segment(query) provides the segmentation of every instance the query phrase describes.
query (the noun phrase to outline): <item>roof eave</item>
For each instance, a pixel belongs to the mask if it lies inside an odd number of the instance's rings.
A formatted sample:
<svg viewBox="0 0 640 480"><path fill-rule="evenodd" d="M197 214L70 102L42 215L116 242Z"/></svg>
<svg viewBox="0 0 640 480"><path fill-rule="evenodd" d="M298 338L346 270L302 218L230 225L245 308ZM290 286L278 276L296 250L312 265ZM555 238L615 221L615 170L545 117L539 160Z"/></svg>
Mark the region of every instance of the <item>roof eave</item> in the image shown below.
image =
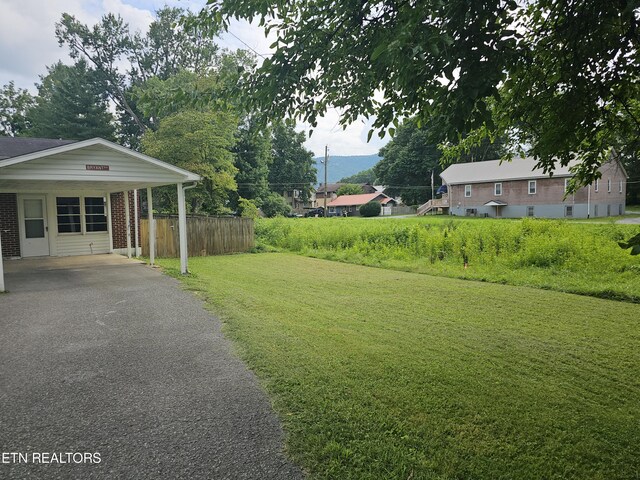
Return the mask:
<svg viewBox="0 0 640 480"><path fill-rule="evenodd" d="M68 144L14 157L0 161L0 168L18 164L41 158L71 151L97 145L101 145L120 152L121 153L138 159L175 173L184 176L183 182L196 182L201 180L201 176L154 158L100 138L93 138Z"/></svg>

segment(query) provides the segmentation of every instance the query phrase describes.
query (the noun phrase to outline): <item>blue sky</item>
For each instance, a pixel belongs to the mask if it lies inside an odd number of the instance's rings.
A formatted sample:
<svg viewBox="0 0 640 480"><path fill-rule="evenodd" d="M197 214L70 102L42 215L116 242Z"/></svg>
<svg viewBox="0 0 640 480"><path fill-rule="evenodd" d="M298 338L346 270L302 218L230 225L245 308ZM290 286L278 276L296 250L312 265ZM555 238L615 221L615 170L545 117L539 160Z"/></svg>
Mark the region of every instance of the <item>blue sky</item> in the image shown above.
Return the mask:
<svg viewBox="0 0 640 480"><path fill-rule="evenodd" d="M153 12L165 5L181 7L197 11L205 4L205 0L0 0L0 85L4 85L13 80L17 86L35 91L34 85L46 71L45 66L60 60L66 63L71 62L65 49L59 46L55 37L55 24L64 12L70 13L86 24L94 24L106 13L110 12L121 15L133 30L145 31L153 18ZM355 122L344 131L337 125L338 113L331 109L314 130L313 136L307 140L306 146L318 156L323 155L325 145L329 145L330 155L352 155L376 153L386 142L373 137L371 143L366 142L369 122ZM264 33L259 27L243 22L233 22L229 28L232 33L261 54L268 54L271 41L264 37ZM220 46L231 49L247 48L231 34L221 36ZM299 130L306 130L307 126L299 124Z"/></svg>

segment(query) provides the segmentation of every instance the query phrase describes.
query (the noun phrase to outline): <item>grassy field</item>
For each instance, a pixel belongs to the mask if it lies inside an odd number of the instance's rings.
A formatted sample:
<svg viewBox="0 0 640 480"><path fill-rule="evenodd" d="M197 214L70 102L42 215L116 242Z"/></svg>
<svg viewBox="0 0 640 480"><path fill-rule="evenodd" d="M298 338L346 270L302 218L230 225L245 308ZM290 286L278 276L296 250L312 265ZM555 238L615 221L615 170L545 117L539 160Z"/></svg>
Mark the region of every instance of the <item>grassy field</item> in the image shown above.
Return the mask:
<svg viewBox="0 0 640 480"><path fill-rule="evenodd" d="M273 248L331 260L443 276L515 285L522 285L640 303L640 256L633 257L618 246L617 241L628 239L640 231L639 225L583 224L564 221L531 219L515 220L465 219L443 216L437 217L394 219L333 218L327 219L261 219L256 224L257 245L264 249Z"/></svg>
<svg viewBox="0 0 640 480"><path fill-rule="evenodd" d="M528 288L457 280L327 261L289 254L248 255L190 258L191 276L181 278L188 288L198 292L225 322L225 333L234 340L239 352L263 382L286 429L288 453L315 478L340 479L535 479L637 479L640 472L640 305ZM178 273L178 260L160 260L169 273Z"/></svg>

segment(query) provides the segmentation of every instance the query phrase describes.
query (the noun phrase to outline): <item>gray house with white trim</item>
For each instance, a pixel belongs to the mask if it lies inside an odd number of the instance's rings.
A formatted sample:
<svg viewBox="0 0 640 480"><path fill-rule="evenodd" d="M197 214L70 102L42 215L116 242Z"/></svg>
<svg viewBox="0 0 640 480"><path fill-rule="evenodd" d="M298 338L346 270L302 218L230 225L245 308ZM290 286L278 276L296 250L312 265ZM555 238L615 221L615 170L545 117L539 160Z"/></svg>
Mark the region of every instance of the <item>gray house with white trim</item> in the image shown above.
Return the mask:
<svg viewBox="0 0 640 480"><path fill-rule="evenodd" d="M601 178L589 186L583 187L572 194L565 196L568 183L572 177L571 169L575 162L563 167L558 166L551 177L536 166L537 161L532 158L518 158L505 163L499 160L456 164L450 166L440 174L447 191L443 196L432 204L434 208L442 209L446 213L461 216L480 216L510 218L532 217L553 218L579 218L604 217L625 214L625 202L627 174L617 157L612 159L600 167Z"/></svg>

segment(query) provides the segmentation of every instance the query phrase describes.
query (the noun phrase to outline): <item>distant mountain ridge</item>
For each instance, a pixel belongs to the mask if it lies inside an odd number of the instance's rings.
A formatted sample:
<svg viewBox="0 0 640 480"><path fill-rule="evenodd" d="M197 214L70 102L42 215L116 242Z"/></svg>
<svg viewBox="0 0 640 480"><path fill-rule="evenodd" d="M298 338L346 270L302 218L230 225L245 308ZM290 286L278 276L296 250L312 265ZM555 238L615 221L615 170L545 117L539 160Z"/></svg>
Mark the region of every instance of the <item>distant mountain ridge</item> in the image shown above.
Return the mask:
<svg viewBox="0 0 640 480"><path fill-rule="evenodd" d="M343 156L329 156L327 179L328 183L335 183L341 179L371 168L383 158L376 154L369 155ZM317 172L317 184L324 183L324 166L321 162L325 157L315 157Z"/></svg>

